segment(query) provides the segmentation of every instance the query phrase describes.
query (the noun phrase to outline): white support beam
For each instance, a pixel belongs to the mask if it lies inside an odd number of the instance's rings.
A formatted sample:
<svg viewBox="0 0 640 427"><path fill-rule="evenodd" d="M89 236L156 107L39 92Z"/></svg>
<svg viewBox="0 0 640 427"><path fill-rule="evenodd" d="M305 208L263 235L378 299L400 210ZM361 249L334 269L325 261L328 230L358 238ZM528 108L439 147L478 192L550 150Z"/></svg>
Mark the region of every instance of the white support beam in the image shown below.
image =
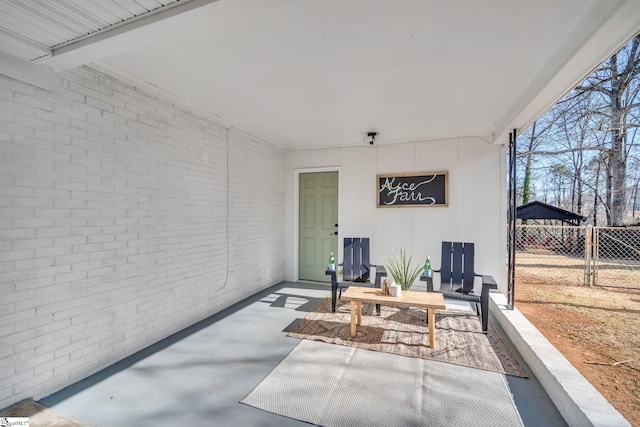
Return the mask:
<svg viewBox="0 0 640 427"><path fill-rule="evenodd" d="M34 61L57 69L62 70L89 63L166 39L185 28L181 15L191 12L198 8L217 2L219 0L190 0L186 2L180 2L141 16L135 19L129 20L60 46L53 49L52 56Z"/></svg>

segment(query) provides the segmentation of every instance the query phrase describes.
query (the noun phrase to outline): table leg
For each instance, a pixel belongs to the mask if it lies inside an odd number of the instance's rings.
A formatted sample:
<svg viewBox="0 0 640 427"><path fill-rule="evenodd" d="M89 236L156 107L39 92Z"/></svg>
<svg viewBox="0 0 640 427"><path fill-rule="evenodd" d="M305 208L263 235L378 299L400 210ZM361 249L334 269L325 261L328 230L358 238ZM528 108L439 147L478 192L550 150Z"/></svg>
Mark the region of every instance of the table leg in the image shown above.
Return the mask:
<svg viewBox="0 0 640 427"><path fill-rule="evenodd" d="M351 303L351 335L352 337L356 337L356 302L352 300Z"/></svg>
<svg viewBox="0 0 640 427"><path fill-rule="evenodd" d="M362 323L362 303L361 301L357 301L357 324L359 327Z"/></svg>
<svg viewBox="0 0 640 427"><path fill-rule="evenodd" d="M428 325L429 343L429 347L431 348L435 348L435 309L429 308L428 308Z"/></svg>

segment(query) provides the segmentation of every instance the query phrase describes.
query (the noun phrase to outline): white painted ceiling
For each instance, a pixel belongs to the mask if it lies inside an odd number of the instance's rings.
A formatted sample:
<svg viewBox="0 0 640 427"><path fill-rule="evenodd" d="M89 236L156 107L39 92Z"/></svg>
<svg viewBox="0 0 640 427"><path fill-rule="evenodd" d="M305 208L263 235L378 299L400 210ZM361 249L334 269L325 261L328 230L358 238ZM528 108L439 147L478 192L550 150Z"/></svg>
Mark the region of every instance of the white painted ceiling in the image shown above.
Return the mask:
<svg viewBox="0 0 640 427"><path fill-rule="evenodd" d="M640 30L640 0L547 0L525 1L503 0L216 0L166 1L152 0L0 0L0 51L59 69L91 63L131 80L153 85L182 102L285 149L361 145L367 132L379 132L378 144L446 137L478 135L490 143L507 143L511 129L522 130L602 61ZM53 27L63 27L78 15L84 19L85 25L53 37ZM56 7L68 12L53 19L49 9Z"/></svg>

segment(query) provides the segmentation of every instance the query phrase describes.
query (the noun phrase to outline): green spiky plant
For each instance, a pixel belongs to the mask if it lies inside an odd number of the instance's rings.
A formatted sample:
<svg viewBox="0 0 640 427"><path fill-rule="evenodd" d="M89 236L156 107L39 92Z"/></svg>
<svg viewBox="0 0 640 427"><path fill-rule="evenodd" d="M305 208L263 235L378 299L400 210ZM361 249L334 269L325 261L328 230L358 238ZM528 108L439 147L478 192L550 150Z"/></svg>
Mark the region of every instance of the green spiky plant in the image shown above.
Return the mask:
<svg viewBox="0 0 640 427"><path fill-rule="evenodd" d="M412 256L407 257L405 249L401 249L399 259L393 252L393 255L386 258L386 269L393 279L395 283L400 285L403 290L409 290L422 271L422 266L418 265L414 267L411 266Z"/></svg>

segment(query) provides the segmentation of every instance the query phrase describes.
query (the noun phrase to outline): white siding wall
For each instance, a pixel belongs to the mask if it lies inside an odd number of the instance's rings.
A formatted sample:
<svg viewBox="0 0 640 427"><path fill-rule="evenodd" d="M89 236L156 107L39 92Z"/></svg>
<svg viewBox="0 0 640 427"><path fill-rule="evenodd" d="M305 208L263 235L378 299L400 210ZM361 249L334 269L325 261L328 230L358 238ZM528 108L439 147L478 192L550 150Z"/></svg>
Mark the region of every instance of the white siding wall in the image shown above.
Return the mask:
<svg viewBox="0 0 640 427"><path fill-rule="evenodd" d="M125 83L84 66L55 76L52 91L46 91L0 76L0 409L26 397L40 398L93 373L260 290L283 280L283 242L284 152L241 131L225 127Z"/></svg>
<svg viewBox="0 0 640 427"><path fill-rule="evenodd" d="M506 206L505 147L490 145L480 138L466 137L390 145L291 151L286 154L285 167L286 182L285 191L285 224L293 224L285 228L285 279L297 280L297 233L294 225L298 212L295 184L299 173L311 170L335 169L339 171L340 186L339 205L339 237L371 237L372 262L383 264L385 257L404 248L413 255L416 262L423 263L426 256L430 255L435 268L440 266L441 240L476 242L476 272L494 275L502 290L506 289ZM430 171L449 171L449 207L395 208L376 208L376 174L424 172Z"/></svg>

